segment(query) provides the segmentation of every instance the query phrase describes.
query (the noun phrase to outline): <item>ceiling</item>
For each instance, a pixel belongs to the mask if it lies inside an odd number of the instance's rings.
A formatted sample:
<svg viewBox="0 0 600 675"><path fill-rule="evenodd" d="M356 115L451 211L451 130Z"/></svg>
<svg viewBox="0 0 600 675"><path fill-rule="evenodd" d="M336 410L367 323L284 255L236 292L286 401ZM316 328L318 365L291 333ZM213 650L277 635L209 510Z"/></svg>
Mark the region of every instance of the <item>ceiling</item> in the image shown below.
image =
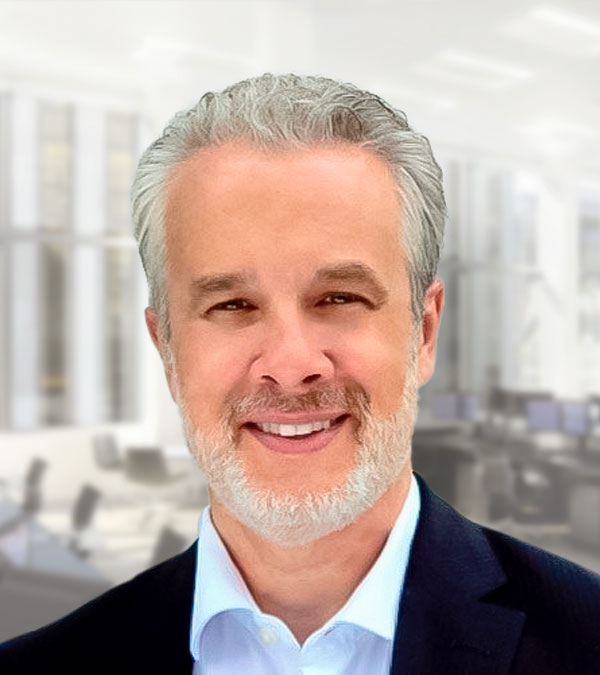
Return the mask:
<svg viewBox="0 0 600 675"><path fill-rule="evenodd" d="M478 0L354 0L293 0L99 1L62 2L30 0L24 2L0 1L0 88L28 88L48 94L112 97L147 110L153 128L158 129L174 111L195 101L203 92L263 71L320 73L372 89L406 111L411 122L435 141L464 150L534 158L577 167L600 176L600 2L580 0L505 0L501 3Z"/></svg>

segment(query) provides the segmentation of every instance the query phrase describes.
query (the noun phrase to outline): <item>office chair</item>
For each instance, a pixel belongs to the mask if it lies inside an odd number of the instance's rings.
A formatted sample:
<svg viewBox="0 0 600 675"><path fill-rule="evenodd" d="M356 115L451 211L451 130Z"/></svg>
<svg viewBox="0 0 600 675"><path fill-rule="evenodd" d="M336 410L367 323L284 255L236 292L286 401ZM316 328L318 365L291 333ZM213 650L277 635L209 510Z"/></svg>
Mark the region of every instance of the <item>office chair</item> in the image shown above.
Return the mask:
<svg viewBox="0 0 600 675"><path fill-rule="evenodd" d="M526 523L542 523L545 519L544 508L548 500L552 486L547 476L535 466L527 464L522 465L516 464L515 469L515 500L513 504L513 517L517 522Z"/></svg>
<svg viewBox="0 0 600 675"><path fill-rule="evenodd" d="M70 547L79 555L83 557L91 552L91 548L85 542L85 534L92 524L95 512L102 493L94 487L86 484L81 489L73 507L72 514L72 531L68 542Z"/></svg>
<svg viewBox="0 0 600 675"><path fill-rule="evenodd" d="M0 487L4 498L10 498L11 490L9 490L9 486L12 481L22 487L22 494L23 494L21 506L24 512L33 514L39 511L41 504L41 484L43 476L47 467L47 463L43 460L35 457L31 462L28 468L24 478L12 479L0 478Z"/></svg>
<svg viewBox="0 0 600 675"><path fill-rule="evenodd" d="M167 525L161 531L157 540L149 565L150 568L185 550L188 544L188 540L183 536Z"/></svg>
<svg viewBox="0 0 600 675"><path fill-rule="evenodd" d="M173 502L182 500L178 491L175 501L175 496L165 489L186 476L184 472L173 474L169 472L163 452L159 447L147 446L129 447L125 454L124 471L125 477L132 482L157 489L147 491L140 497L145 507L141 518L139 527L144 530L146 525L166 508L169 512L174 506Z"/></svg>
<svg viewBox="0 0 600 675"><path fill-rule="evenodd" d="M42 503L42 497L41 484L43 476L47 468L47 462L38 458L32 460L24 481L24 493L22 509L25 514L30 517L36 514L40 511Z"/></svg>
<svg viewBox="0 0 600 675"><path fill-rule="evenodd" d="M72 517L72 525L74 530L81 530L87 527L91 524L98 503L102 495L100 491L89 485L84 485L81 489L73 508Z"/></svg>
<svg viewBox="0 0 600 675"><path fill-rule="evenodd" d="M164 455L159 447L131 447L127 449L125 460L124 469L125 477L134 482L146 485L153 485L157 486L171 483L182 478L185 474L181 473L175 474L171 474L167 467Z"/></svg>
<svg viewBox="0 0 600 675"><path fill-rule="evenodd" d="M96 434L92 439L93 452L96 465L100 468L106 470L113 470L122 468L123 463L119 452L115 438L113 434L105 433L107 434Z"/></svg>
<svg viewBox="0 0 600 675"><path fill-rule="evenodd" d="M21 538L20 531L23 537L23 561L30 559L32 552L31 534L33 527L33 518L41 509L42 501L41 482L47 467L47 462L38 458L34 458L31 463L24 478L24 488L23 499L20 510L11 517L0 524L0 538L4 539L4 543L14 535L19 541Z"/></svg>

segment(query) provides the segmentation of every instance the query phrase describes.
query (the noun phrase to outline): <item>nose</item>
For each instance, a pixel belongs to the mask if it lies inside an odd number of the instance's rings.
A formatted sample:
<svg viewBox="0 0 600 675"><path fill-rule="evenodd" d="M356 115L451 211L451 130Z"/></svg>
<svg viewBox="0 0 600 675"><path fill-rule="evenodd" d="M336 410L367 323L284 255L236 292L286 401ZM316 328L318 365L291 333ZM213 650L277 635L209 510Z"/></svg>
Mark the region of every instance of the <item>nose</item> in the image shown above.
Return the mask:
<svg viewBox="0 0 600 675"><path fill-rule="evenodd" d="M251 377L254 384L276 383L281 389L301 391L312 385L333 379L334 366L316 326L311 326L309 321L304 320L296 313L289 313L264 324L264 332L259 354L251 365Z"/></svg>

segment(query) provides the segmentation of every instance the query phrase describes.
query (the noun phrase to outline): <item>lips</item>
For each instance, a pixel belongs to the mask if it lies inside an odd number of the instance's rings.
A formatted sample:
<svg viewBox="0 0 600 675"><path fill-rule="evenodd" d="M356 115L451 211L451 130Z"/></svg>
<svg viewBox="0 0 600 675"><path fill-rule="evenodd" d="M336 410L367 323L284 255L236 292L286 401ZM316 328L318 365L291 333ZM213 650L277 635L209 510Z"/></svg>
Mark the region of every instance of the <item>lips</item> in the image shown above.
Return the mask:
<svg viewBox="0 0 600 675"><path fill-rule="evenodd" d="M350 415L343 414L332 418L320 420L304 421L294 424L288 419L287 423L275 422L250 422L241 427L247 430L260 442L270 450L286 454L304 454L316 452L322 449L337 435Z"/></svg>

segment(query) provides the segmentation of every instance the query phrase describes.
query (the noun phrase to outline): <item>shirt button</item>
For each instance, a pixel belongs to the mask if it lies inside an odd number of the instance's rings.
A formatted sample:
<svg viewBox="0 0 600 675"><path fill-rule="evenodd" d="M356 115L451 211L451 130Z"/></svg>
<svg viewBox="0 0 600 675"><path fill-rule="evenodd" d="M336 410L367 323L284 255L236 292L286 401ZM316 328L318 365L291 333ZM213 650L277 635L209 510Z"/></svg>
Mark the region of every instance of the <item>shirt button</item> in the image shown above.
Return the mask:
<svg viewBox="0 0 600 675"><path fill-rule="evenodd" d="M276 632L271 627L267 626L262 626L259 631L261 640L265 644L272 644L276 642L278 638Z"/></svg>

